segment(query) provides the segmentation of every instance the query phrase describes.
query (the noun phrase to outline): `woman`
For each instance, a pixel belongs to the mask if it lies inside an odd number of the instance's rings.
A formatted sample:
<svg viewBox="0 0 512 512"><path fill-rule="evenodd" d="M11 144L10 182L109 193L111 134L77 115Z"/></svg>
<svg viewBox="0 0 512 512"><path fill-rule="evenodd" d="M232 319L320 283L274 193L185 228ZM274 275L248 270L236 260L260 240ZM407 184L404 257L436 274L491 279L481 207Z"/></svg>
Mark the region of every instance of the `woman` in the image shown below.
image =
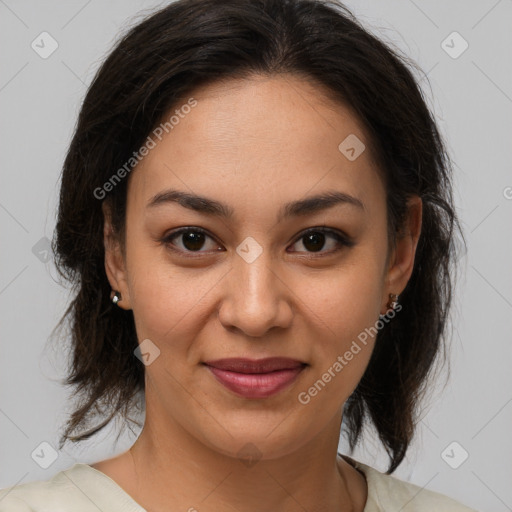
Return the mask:
<svg viewBox="0 0 512 512"><path fill-rule="evenodd" d="M92 465L79 463L48 480L19 485L0 493L0 511L51 510L165 511L172 510L445 511L472 510L449 498L402 481L390 475L404 459L417 422L419 401L442 345L451 298L450 268L454 260L453 234L458 225L452 202L450 166L439 132L405 60L366 31L341 4L314 0L178 0L143 21L123 38L103 64L87 93L64 165L54 248L61 273L77 286L77 295L66 313L72 325L73 359L67 381L81 396L60 442L85 440L119 415L127 420L143 394L146 422L130 450ZM373 423L391 459L387 474L336 452L342 423L353 450L368 420Z"/></svg>

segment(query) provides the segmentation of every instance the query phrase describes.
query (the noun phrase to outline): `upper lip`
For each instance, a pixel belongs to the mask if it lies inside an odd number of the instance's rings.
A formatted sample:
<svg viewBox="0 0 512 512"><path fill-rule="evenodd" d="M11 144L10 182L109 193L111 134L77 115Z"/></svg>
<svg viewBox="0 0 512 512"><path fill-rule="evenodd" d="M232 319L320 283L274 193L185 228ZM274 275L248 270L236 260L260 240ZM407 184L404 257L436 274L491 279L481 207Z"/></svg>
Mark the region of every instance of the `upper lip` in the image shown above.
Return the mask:
<svg viewBox="0 0 512 512"><path fill-rule="evenodd" d="M294 359L283 357L273 357L256 360L244 358L229 358L207 361L204 364L220 369L241 373L266 373L279 370L297 368L305 365L306 364Z"/></svg>

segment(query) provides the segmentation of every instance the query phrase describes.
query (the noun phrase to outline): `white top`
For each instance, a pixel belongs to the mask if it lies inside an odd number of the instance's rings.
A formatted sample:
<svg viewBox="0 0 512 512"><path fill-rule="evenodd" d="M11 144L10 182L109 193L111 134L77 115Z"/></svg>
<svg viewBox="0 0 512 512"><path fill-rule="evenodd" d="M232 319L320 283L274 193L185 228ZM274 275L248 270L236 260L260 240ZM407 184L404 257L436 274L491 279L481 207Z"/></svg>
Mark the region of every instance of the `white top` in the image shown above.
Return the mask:
<svg viewBox="0 0 512 512"><path fill-rule="evenodd" d="M113 480L105 474L85 463L77 463L68 469L58 472L50 480L25 483L0 490L0 512L148 512ZM384 474L343 454L344 459L362 472L366 477L368 488L368 496L364 512L441 512L476 512L475 510L465 506L443 495L401 480L391 475Z"/></svg>

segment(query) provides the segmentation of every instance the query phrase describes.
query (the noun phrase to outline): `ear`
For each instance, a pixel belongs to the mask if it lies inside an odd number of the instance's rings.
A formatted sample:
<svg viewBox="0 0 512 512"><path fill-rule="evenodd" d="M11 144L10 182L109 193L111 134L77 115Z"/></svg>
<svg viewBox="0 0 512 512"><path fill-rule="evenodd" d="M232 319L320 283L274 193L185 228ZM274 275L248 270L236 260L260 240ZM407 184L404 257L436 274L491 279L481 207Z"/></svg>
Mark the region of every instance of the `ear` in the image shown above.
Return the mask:
<svg viewBox="0 0 512 512"><path fill-rule="evenodd" d="M407 215L403 227L397 235L396 242L389 259L389 263L385 280L387 284L385 288L385 295L383 298L382 310L386 313L389 309L389 294L395 294L400 295L405 288L412 274L417 246L421 231L422 221L422 199L418 196L412 196L407 202Z"/></svg>
<svg viewBox="0 0 512 512"><path fill-rule="evenodd" d="M117 307L128 310L131 308L129 289L127 282L126 265L125 259L121 249L120 242L114 231L112 226L110 205L107 201L103 201L102 206L104 221L104 228L105 268L107 277L113 290L120 292L121 298L117 303Z"/></svg>

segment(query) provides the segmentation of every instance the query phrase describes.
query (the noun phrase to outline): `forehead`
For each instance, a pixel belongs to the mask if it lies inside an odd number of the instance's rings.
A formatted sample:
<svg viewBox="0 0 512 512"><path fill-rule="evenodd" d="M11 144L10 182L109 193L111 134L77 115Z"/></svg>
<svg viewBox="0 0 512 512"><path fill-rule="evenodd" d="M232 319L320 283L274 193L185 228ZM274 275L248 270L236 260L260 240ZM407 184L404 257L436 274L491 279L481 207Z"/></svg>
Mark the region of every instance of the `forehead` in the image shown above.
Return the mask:
<svg viewBox="0 0 512 512"><path fill-rule="evenodd" d="M329 98L322 87L291 75L279 75L214 83L197 89L177 103L163 120L158 137L150 133L155 144L130 176L129 202L142 208L159 192L169 188L215 197L240 209L264 208L314 193L333 188L362 199L371 200L373 195L383 192L380 178L370 152L369 141L359 120L348 107Z"/></svg>

